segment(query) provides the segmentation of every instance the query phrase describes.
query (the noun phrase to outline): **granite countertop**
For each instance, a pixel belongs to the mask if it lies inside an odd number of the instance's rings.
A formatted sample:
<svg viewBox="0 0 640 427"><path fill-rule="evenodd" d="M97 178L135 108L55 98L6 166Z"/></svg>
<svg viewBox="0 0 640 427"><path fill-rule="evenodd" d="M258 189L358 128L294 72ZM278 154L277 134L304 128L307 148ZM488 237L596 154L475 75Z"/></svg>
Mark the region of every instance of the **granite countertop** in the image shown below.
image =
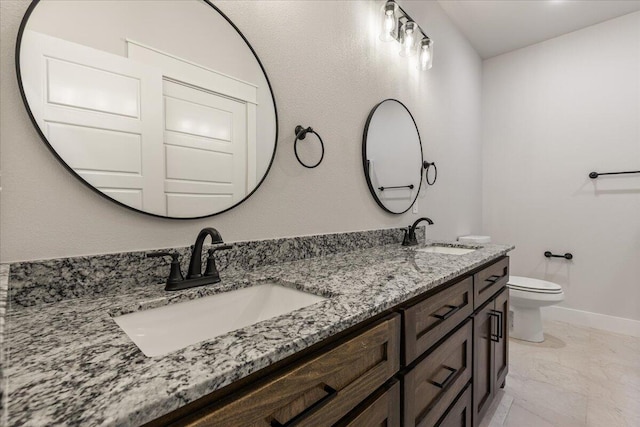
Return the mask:
<svg viewBox="0 0 640 427"><path fill-rule="evenodd" d="M7 322L8 336L5 341L9 359L5 369L8 376L8 425L139 425L161 416L386 310L507 253L513 246L486 244L470 254L456 255L418 252L413 248L389 245L267 266L248 271L222 272L222 283L173 293L166 293L160 284L102 297L81 298L33 307L9 308ZM146 357L115 323L111 316L247 286L264 280L270 280L328 297L326 301L193 345L164 356Z"/></svg>

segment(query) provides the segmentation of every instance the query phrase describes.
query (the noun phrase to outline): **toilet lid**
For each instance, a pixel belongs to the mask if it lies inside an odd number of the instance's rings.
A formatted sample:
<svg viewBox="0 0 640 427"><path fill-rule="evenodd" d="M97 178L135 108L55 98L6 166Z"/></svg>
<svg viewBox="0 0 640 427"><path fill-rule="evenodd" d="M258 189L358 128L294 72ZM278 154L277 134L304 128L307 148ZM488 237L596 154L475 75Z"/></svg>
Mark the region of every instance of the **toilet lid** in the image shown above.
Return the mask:
<svg viewBox="0 0 640 427"><path fill-rule="evenodd" d="M532 278L517 276L510 276L507 287L514 289L525 291L543 293L561 293L562 290L561 286L555 283Z"/></svg>

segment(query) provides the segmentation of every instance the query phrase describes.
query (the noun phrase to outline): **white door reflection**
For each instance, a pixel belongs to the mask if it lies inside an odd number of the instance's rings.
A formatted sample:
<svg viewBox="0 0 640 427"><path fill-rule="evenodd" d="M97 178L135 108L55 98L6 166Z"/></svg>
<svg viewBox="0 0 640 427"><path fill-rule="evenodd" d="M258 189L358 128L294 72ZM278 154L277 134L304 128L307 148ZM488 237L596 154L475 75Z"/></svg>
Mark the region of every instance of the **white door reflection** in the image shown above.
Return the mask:
<svg viewBox="0 0 640 427"><path fill-rule="evenodd" d="M23 35L22 45L25 49L23 80L25 91L33 106L40 99L40 105L32 110L37 122L56 151L74 171L93 186L121 203L143 211L163 216L182 217L202 216L225 209L242 200L256 183L256 122L248 118L255 115L255 85L234 79L177 57L139 46L128 51L133 54L142 49L148 50L136 60L122 57L28 30ZM229 79L236 86L245 86L240 92L227 90ZM239 93L247 99L233 98Z"/></svg>

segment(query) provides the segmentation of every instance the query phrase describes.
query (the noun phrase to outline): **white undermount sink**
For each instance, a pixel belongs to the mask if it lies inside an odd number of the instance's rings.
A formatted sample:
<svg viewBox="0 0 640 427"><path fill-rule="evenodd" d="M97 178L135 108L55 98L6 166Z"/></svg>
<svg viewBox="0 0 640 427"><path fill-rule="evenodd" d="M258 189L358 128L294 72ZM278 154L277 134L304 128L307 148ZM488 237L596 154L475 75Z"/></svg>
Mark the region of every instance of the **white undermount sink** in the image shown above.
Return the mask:
<svg viewBox="0 0 640 427"><path fill-rule="evenodd" d="M432 245L434 246L429 246L421 248L415 250L421 252L434 253L453 255L462 255L474 252L477 248L457 247L444 246Z"/></svg>
<svg viewBox="0 0 640 427"><path fill-rule="evenodd" d="M326 300L326 298L272 283L268 283L199 298L192 300L114 317L114 321L119 325L146 356L159 356L220 335Z"/></svg>

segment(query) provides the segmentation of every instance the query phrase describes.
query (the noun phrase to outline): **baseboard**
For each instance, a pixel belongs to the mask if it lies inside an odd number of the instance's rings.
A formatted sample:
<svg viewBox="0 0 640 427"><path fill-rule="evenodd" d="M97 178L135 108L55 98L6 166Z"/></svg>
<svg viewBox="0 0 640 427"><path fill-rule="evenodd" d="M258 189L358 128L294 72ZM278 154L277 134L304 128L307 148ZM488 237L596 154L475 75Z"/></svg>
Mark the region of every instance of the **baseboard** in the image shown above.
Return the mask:
<svg viewBox="0 0 640 427"><path fill-rule="evenodd" d="M543 319L555 320L573 324L625 335L640 337L640 321L590 312L555 306L542 307Z"/></svg>

